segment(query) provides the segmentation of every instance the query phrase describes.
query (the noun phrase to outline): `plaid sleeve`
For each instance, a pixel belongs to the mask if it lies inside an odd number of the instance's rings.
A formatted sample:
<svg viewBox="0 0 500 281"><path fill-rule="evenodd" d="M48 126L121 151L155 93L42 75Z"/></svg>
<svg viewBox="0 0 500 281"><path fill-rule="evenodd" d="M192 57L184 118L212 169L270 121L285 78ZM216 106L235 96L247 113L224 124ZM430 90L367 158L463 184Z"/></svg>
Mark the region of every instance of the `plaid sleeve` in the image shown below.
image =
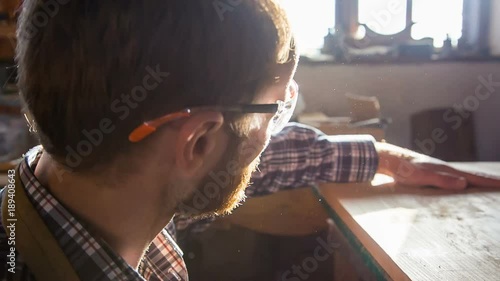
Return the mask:
<svg viewBox="0 0 500 281"><path fill-rule="evenodd" d="M374 145L375 141L372 136L364 135L329 136L312 127L296 123L290 123L280 134L275 135L261 157L261 163L258 170L252 176L252 184L247 189L247 196L260 196L270 194L282 190L291 189L308 186L316 183L327 182L363 182L371 180L374 176L378 167L378 155Z"/></svg>

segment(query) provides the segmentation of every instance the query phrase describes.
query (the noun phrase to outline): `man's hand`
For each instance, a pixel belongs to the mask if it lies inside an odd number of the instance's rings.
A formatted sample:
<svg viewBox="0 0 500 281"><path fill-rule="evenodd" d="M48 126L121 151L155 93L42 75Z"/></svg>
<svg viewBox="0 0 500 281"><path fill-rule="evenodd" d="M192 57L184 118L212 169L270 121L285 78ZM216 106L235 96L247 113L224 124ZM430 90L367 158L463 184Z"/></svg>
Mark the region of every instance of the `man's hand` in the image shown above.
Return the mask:
<svg viewBox="0 0 500 281"><path fill-rule="evenodd" d="M379 154L379 167L378 172L393 177L397 183L408 185L425 185L432 186L444 189L460 190L470 186L493 187L500 188L500 177L496 176L456 170L446 162L396 146L385 143L377 143L376 147Z"/></svg>

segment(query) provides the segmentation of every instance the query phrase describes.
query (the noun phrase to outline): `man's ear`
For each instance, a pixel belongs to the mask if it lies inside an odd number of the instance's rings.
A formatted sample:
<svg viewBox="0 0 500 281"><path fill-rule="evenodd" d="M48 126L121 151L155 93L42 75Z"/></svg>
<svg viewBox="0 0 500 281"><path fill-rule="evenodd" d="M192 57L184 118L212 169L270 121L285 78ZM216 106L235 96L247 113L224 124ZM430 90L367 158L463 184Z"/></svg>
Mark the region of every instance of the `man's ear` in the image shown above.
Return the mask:
<svg viewBox="0 0 500 281"><path fill-rule="evenodd" d="M176 165L188 174L194 174L204 163L214 161L206 157L214 157L210 155L214 150L217 144L217 134L221 129L224 122L224 118L220 112L200 112L190 117L181 125L176 145Z"/></svg>

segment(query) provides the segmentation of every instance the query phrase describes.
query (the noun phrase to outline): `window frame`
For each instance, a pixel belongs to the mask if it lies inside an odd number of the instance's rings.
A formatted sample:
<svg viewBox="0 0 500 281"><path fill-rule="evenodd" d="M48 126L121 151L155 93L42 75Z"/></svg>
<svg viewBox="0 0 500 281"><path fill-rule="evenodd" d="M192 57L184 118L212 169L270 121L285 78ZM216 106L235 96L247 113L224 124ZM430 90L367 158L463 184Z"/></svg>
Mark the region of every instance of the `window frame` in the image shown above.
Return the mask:
<svg viewBox="0 0 500 281"><path fill-rule="evenodd" d="M360 40L354 39L359 27L363 25L359 23L359 0L336 0L335 19L335 32L341 32L345 38L344 41L345 45L351 48L361 49L372 46L395 46L408 42L418 42L419 40L413 39L411 33L413 23L413 0L406 0L407 4L406 11L406 28L401 32L391 35L385 35L377 33L365 25L366 33L364 40L368 39L369 44ZM459 40L458 50L459 54L448 58L433 58L430 60L445 60L449 61L460 60L483 60L492 58L490 50L490 39L491 7L492 7L491 0L464 0L463 5L463 31L462 36ZM369 62L378 62L377 59L370 59ZM429 59L418 59L417 57L416 61L424 60L429 61ZM400 61L400 59L394 59L390 61ZM382 60L387 61L387 57ZM340 59L344 63L347 61ZM357 58L356 63L360 62Z"/></svg>

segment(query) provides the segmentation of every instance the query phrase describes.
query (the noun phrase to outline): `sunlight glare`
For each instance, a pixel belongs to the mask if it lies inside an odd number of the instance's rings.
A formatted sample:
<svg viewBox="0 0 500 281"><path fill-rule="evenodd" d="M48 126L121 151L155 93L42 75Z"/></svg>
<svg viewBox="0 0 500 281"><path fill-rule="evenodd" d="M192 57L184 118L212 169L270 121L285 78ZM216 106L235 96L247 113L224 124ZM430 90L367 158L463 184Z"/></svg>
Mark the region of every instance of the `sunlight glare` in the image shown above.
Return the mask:
<svg viewBox="0 0 500 281"><path fill-rule="evenodd" d="M405 29L406 25L406 12L407 0L359 0L359 23L363 24L367 24L370 29L380 34L388 35L397 33Z"/></svg>
<svg viewBox="0 0 500 281"><path fill-rule="evenodd" d="M374 187L382 186L387 184L394 183L395 181L393 178L387 175L383 174L376 174L371 182L371 185Z"/></svg>
<svg viewBox="0 0 500 281"><path fill-rule="evenodd" d="M434 38L434 47L441 47L448 34L452 40L452 44L456 46L460 37L462 36L463 0L441 0L437 1L433 0L413 0L413 21L417 23L412 27L412 37L417 40L427 37Z"/></svg>
<svg viewBox="0 0 500 281"><path fill-rule="evenodd" d="M288 16L292 24L298 45L303 52L323 48L324 38L328 33L329 28L333 28L335 25L335 0L310 0L306 1L290 0L282 0L281 2L283 6L287 11Z"/></svg>

